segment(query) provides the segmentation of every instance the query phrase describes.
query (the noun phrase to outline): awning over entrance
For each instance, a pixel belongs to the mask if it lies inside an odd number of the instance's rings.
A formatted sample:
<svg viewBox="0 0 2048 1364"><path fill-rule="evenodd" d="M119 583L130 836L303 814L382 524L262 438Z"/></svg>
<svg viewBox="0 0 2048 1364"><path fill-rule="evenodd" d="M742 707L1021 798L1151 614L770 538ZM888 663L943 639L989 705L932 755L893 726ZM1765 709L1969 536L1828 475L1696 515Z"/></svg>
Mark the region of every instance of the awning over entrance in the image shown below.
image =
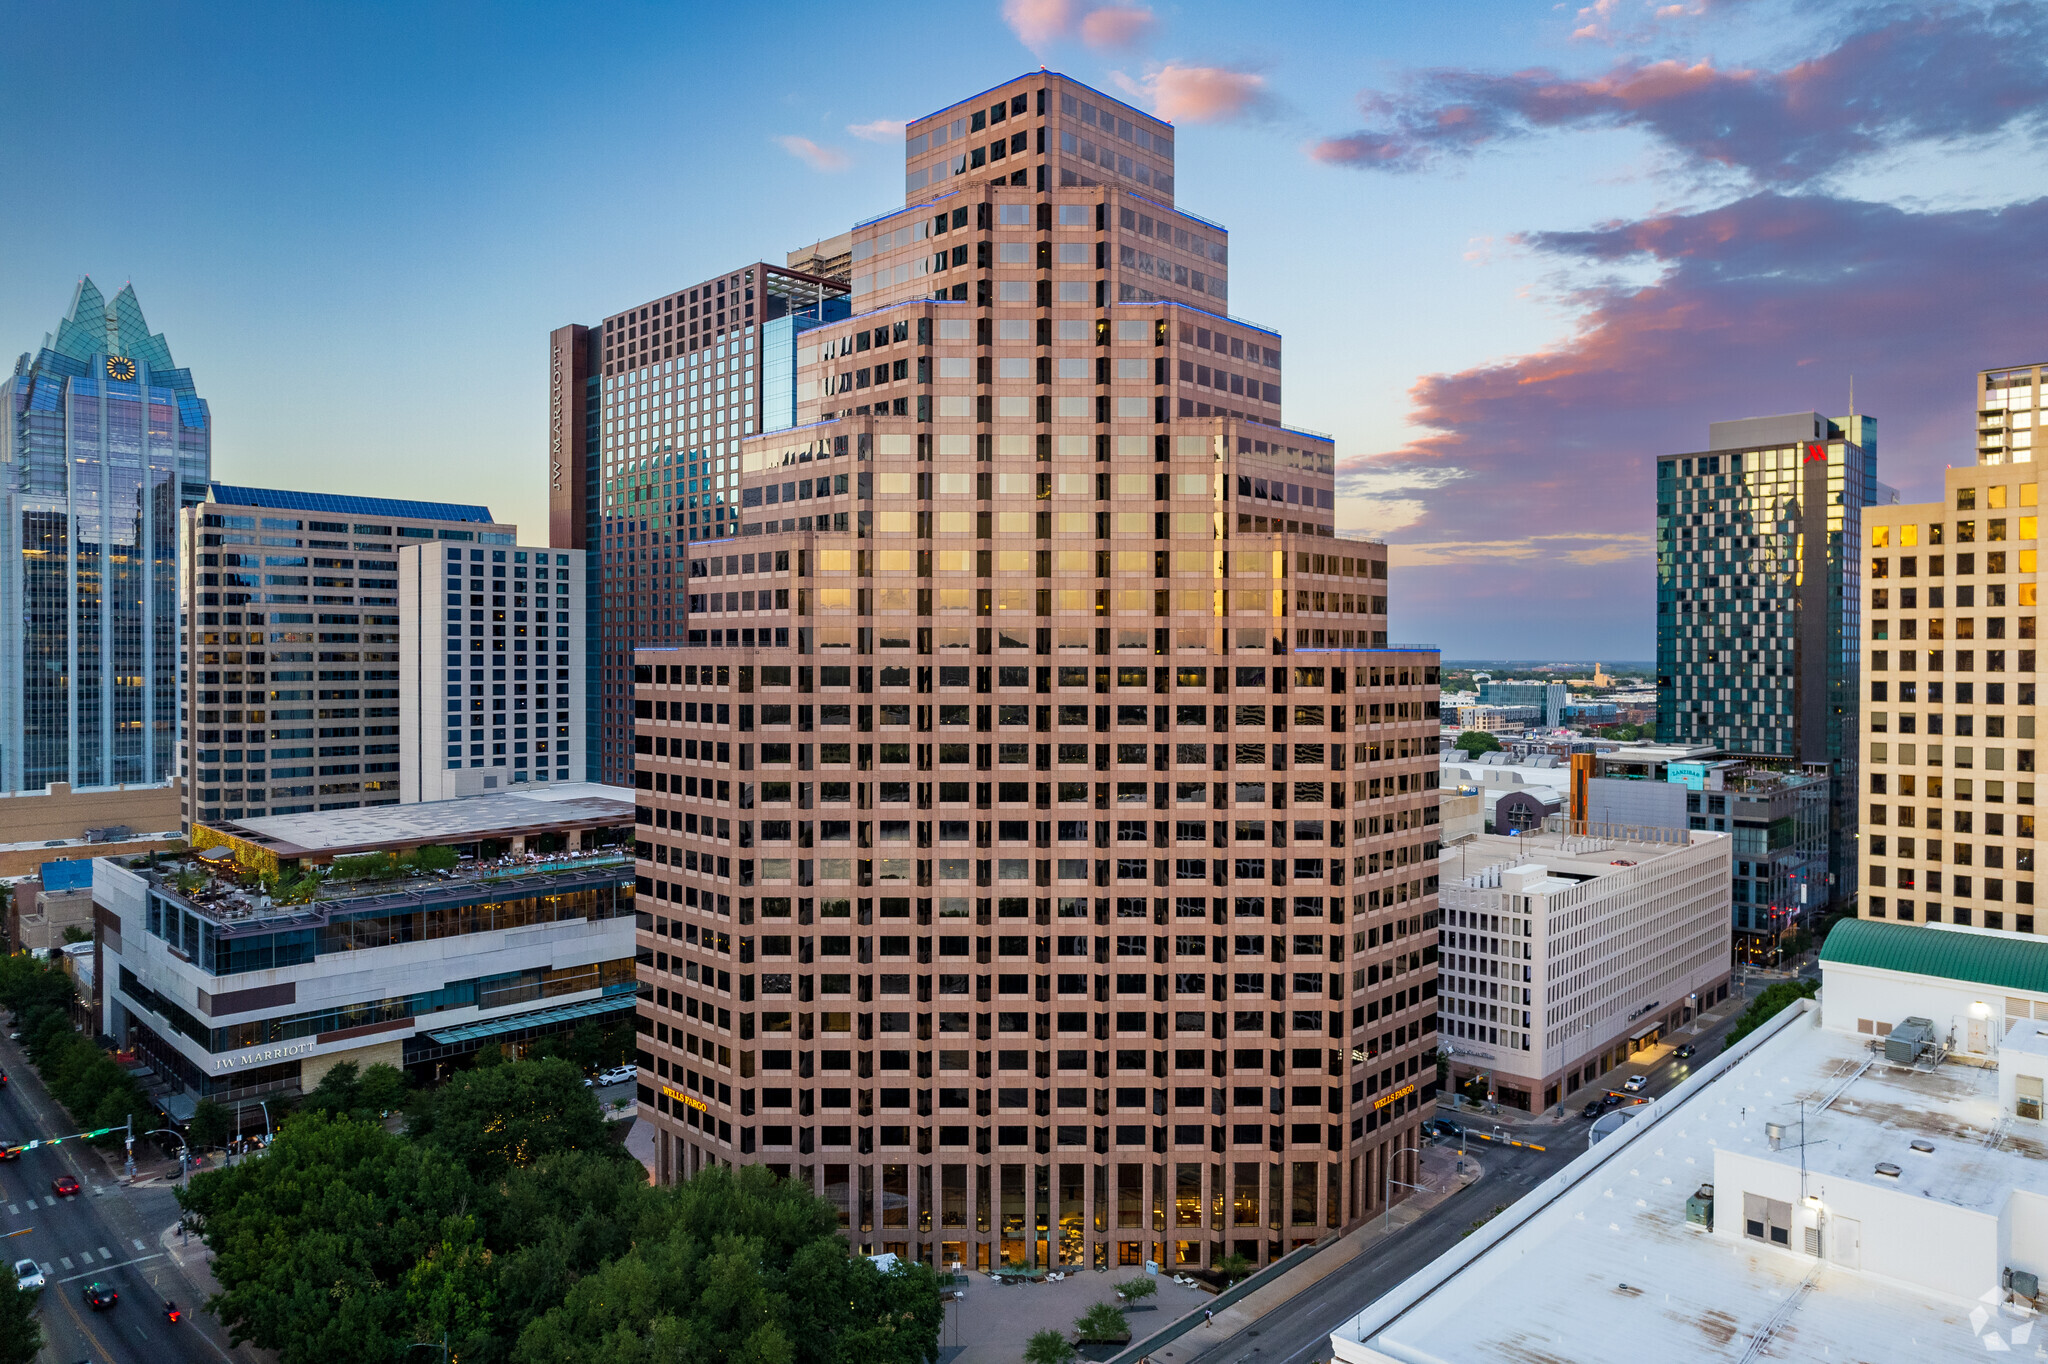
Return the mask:
<svg viewBox="0 0 2048 1364"><path fill-rule="evenodd" d="M1647 1025L1631 1034L1629 1039L1631 1043L1639 1043L1652 1035L1661 1031L1663 1024L1661 1020Z"/></svg>
<svg viewBox="0 0 2048 1364"><path fill-rule="evenodd" d="M425 1033L427 1038L440 1046L485 1039L503 1034L593 1017L633 1011L637 1000L632 993L620 995L563 1007L509 1016Z"/></svg>

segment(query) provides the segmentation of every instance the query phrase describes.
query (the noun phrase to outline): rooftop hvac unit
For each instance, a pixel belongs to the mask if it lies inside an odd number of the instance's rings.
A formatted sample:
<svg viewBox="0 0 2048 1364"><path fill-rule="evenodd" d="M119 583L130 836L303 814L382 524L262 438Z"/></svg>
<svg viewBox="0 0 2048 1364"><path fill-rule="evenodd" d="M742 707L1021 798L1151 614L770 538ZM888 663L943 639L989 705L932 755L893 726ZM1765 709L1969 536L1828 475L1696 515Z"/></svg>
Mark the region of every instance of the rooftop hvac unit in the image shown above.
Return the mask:
<svg viewBox="0 0 2048 1364"><path fill-rule="evenodd" d="M1686 1205L1686 1220L1688 1224L1699 1225L1711 1232L1713 1227L1714 1186L1710 1183L1700 1185L1694 1194L1688 1198Z"/></svg>
<svg viewBox="0 0 2048 1364"><path fill-rule="evenodd" d="M1884 1042L1887 1061L1896 1064L1911 1065L1917 1061L1921 1047L1932 1043L1935 1036L1934 1026L1931 1020L1923 1017L1909 1017L1893 1029Z"/></svg>

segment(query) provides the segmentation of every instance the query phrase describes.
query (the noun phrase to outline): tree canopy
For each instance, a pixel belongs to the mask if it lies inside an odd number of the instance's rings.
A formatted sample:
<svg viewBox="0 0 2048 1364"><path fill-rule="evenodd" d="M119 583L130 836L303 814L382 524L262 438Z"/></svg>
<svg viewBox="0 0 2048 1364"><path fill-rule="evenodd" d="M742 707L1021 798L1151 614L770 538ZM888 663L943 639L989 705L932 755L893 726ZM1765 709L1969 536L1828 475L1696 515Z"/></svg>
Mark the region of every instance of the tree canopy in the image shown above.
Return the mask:
<svg viewBox="0 0 2048 1364"><path fill-rule="evenodd" d="M1723 1050L1728 1050L1785 1009L1802 999L1816 997L1820 987L1818 979L1801 982L1782 981L1772 984L1756 996L1724 1037Z"/></svg>
<svg viewBox="0 0 2048 1364"><path fill-rule="evenodd" d="M21 1290L14 1276L5 1264L0 1264L0 1364L34 1364L44 1342L39 1323L35 1313L38 1290Z"/></svg>
<svg viewBox="0 0 2048 1364"><path fill-rule="evenodd" d="M1501 750L1503 746L1497 737L1488 732L1476 730L1462 731L1453 744L1453 748L1463 751L1475 757L1481 754Z"/></svg>
<svg viewBox="0 0 2048 1364"><path fill-rule="evenodd" d="M195 1177L180 1197L216 1256L217 1314L236 1337L278 1352L282 1364L387 1364L407 1342L442 1339L468 1364L627 1364L672 1360L751 1364L916 1364L936 1358L941 1309L930 1269L907 1263L888 1275L847 1252L832 1205L763 1167L711 1168L679 1187L649 1187L643 1167L620 1149L574 1066L554 1059L481 1066L414 1100L406 1134L390 1133L361 1099L377 1066L357 1076L336 1065L261 1158Z"/></svg>

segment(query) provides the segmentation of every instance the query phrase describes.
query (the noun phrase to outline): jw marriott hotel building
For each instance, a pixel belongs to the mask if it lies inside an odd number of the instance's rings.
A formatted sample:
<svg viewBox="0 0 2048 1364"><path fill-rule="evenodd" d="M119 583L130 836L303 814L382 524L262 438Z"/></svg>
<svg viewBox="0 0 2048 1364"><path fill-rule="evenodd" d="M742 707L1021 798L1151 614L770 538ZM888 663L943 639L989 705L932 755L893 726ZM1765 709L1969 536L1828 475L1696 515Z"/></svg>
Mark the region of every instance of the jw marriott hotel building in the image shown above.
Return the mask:
<svg viewBox="0 0 2048 1364"><path fill-rule="evenodd" d="M776 266L755 263L555 337L556 544L586 549L600 587L593 651L620 773L639 788L641 1101L664 1182L713 1164L765 1163L834 1200L854 1245L950 1266L1208 1266L1233 1252L1260 1263L1372 1216L1411 1183L1418 1125L1435 1091L1438 654L1387 643L1387 548L1335 534L1332 440L1282 424L1282 338L1231 313L1228 231L1175 207L1176 130L1057 73L1036 71L909 124L904 205ZM1512 1049L1540 1027L1503 987L1488 1041Z"/></svg>

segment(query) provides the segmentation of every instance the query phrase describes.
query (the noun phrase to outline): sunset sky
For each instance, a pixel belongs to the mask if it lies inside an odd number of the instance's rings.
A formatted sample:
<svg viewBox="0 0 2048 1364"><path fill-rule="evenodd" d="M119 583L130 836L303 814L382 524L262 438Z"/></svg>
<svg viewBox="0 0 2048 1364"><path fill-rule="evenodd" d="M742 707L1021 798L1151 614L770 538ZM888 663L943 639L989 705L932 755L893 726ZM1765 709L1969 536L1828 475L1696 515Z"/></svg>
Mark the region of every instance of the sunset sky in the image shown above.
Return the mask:
<svg viewBox="0 0 2048 1364"><path fill-rule="evenodd" d="M1654 653L1651 477L1655 455L1699 448L1713 419L1813 409L1878 416L1881 478L1911 500L1937 490L1943 465L1972 460L1972 372L2048 357L2048 6L1599 1L1590 8L1533 3L1283 5L1016 0L968 5L16 5L0 53L10 205L0 220L0 353L36 347L87 273L110 295L127 279L216 414L216 476L235 483L478 502L542 535L546 334L747 260L780 255L902 202L900 123L1044 64L1177 122L1177 203L1232 231L1231 312L1284 333L1288 421L1338 437L1342 525L1394 543L1393 636L1463 657L1650 658Z"/></svg>

